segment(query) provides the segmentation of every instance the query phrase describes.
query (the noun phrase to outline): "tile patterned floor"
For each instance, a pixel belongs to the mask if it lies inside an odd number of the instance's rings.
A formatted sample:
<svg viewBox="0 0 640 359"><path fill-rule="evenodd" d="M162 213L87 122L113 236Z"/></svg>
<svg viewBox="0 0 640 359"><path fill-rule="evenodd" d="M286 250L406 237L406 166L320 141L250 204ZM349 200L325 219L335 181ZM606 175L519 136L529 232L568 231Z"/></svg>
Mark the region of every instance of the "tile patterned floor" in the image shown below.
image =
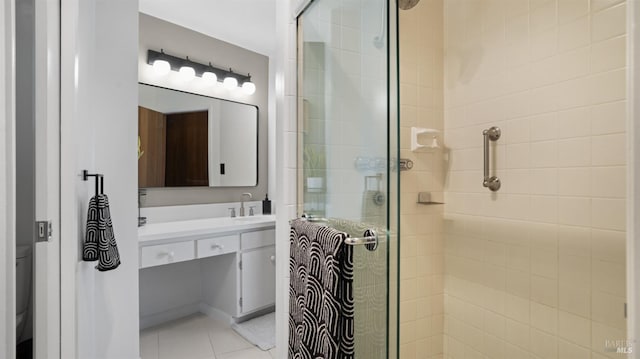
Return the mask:
<svg viewBox="0 0 640 359"><path fill-rule="evenodd" d="M234 331L227 324L216 321L203 314L196 314L191 316L140 331L140 351L142 359L269 359L276 358L276 348L267 351L263 351L248 342Z"/></svg>

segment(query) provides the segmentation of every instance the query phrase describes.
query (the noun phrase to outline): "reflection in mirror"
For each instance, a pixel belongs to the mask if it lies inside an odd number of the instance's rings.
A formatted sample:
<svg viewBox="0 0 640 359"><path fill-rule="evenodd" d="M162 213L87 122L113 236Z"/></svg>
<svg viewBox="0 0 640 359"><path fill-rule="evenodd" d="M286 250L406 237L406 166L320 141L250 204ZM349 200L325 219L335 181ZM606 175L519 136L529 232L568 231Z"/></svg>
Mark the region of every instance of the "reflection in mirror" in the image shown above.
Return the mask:
<svg viewBox="0 0 640 359"><path fill-rule="evenodd" d="M227 187L256 186L258 173L258 107L140 83L139 88L139 142L138 147L139 167L139 188L160 187L190 187L194 186Z"/></svg>

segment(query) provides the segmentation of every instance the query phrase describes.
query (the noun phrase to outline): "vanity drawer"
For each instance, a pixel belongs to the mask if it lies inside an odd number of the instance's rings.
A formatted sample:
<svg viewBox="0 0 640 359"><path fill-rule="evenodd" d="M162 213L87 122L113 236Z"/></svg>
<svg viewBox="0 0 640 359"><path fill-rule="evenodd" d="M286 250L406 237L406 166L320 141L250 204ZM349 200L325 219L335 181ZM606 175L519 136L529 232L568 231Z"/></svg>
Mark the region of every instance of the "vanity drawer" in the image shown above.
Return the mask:
<svg viewBox="0 0 640 359"><path fill-rule="evenodd" d="M255 232L241 233L241 246L242 250L258 248L275 244L275 229L268 229L270 230L257 231Z"/></svg>
<svg viewBox="0 0 640 359"><path fill-rule="evenodd" d="M219 255L238 251L240 239L238 233L233 235L210 238L197 240L197 258L201 258Z"/></svg>
<svg viewBox="0 0 640 359"><path fill-rule="evenodd" d="M155 266L190 260L195 259L195 254L193 241L188 241L184 242L172 243L167 244L141 247L140 268Z"/></svg>

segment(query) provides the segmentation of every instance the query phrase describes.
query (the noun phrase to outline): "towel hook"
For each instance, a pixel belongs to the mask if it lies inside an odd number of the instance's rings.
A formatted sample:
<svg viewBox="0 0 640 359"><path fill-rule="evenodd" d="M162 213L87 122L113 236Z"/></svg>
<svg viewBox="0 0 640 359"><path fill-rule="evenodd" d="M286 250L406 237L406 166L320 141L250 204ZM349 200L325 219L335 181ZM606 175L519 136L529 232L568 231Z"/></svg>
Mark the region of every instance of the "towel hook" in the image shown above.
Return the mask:
<svg viewBox="0 0 640 359"><path fill-rule="evenodd" d="M89 173L88 170L84 170L83 169L82 174L83 181L88 181L89 177L95 177L95 195L97 200L98 195L100 194L104 194L104 175L102 174L97 173L93 174Z"/></svg>

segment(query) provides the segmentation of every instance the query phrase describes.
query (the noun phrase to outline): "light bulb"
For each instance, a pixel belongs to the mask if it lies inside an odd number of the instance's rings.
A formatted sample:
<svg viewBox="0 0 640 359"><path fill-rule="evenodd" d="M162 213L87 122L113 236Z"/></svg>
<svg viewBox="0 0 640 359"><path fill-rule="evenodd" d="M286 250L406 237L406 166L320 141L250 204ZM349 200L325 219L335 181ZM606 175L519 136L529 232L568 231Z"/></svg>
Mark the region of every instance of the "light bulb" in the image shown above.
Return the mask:
<svg viewBox="0 0 640 359"><path fill-rule="evenodd" d="M192 67L188 66L182 66L179 71L180 77L185 81L189 81L195 78L195 71Z"/></svg>
<svg viewBox="0 0 640 359"><path fill-rule="evenodd" d="M247 81L243 83L242 88L245 93L249 95L255 94L256 88L255 84L250 81Z"/></svg>
<svg viewBox="0 0 640 359"><path fill-rule="evenodd" d="M224 79L223 83L224 87L230 90L237 88L238 84L237 78L228 76Z"/></svg>
<svg viewBox="0 0 640 359"><path fill-rule="evenodd" d="M217 76L215 73L208 71L207 71L202 74L202 79L206 81L208 84L215 85L217 82Z"/></svg>
<svg viewBox="0 0 640 359"><path fill-rule="evenodd" d="M168 61L159 59L156 59L153 63L153 69L156 75L162 76L167 74L171 71L171 67Z"/></svg>

